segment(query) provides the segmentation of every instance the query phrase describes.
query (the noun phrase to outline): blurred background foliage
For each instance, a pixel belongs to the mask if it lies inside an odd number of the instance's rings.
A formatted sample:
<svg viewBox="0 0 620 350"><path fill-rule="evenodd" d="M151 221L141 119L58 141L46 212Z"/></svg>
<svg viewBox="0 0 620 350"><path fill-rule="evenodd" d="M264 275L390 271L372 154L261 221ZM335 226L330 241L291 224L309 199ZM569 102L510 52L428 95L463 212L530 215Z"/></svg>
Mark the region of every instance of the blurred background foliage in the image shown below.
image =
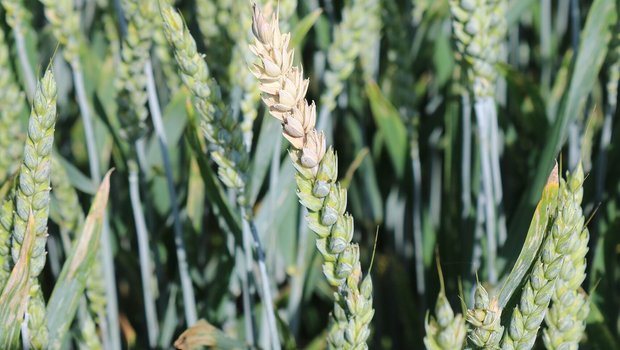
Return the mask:
<svg viewBox="0 0 620 350"><path fill-rule="evenodd" d="M476 273L482 282L488 279L485 244L476 203L481 187L476 131L464 132L464 86L453 43L448 0L377 0L380 11L374 20L366 10L367 0L281 0L281 23L292 30L297 60L302 62L310 82L307 99L319 102L329 83L330 49L346 8L354 8L359 31L344 33L341 49L355 47L356 53L340 58L352 66L326 123L328 138L338 152L341 180L349 189L348 209L355 218L355 240L360 244L363 269L368 271L374 251L374 329L370 349L409 349L422 347L426 310L433 307L439 288L435 256L440 256L448 297L456 310L462 301L470 304ZM605 349L620 348L620 169L614 160L620 160L616 103L620 54L620 28L615 17L620 8L613 0L581 1L523 0L508 2L505 53L497 67L500 77L495 95L507 238L499 248L496 266L500 279L508 273L521 247L535 205L554 158L560 157L563 171L583 160L586 173L584 208L592 235L585 288L593 300L584 348ZM142 288L153 290L160 329L158 345L166 349L185 328L172 225L171 208L160 150L152 126L147 129L145 148L146 170L140 180L154 269L150 286L141 285L137 243L128 189L127 147L122 142L114 84L120 46L119 5L111 0L76 1L85 40L79 48L88 100L92 108L101 169L117 168L112 178L108 213L118 291L121 335L130 348L148 347ZM232 338L243 339L240 275L245 267L237 257L233 238L241 231L240 215L232 196L218 180L213 165L203 152L204 142L187 90L181 85L166 42L155 40L153 64L168 142L198 314ZM295 193L295 184L284 141L280 144L280 126L255 102L258 115L252 126L250 185L258 231L263 240L283 337L290 348L320 348L325 334L327 316L332 304L332 291L322 277L312 234L306 231ZM71 72L52 33L38 1L24 0L28 15L23 27L30 64L40 74L51 56L58 85L58 120L55 145L71 185L79 191L79 199L85 209L97 187L89 178L88 158ZM250 42L239 42L239 23L250 20L250 2L243 0L185 0L175 1L222 91L222 100L240 116L239 76L246 76L250 62L233 57ZM65 258L59 233L59 201L53 200L43 291L48 299L59 265ZM22 82L22 74L4 11L2 24L11 52L10 67ZM301 299L294 302L292 280L302 280ZM25 132L27 104L24 99L21 134ZM462 149L470 141L471 153L465 160ZM470 164L471 173L463 177L463 161ZM255 314L261 316L261 305L256 303ZM420 242L414 241L416 231L420 233Z"/></svg>

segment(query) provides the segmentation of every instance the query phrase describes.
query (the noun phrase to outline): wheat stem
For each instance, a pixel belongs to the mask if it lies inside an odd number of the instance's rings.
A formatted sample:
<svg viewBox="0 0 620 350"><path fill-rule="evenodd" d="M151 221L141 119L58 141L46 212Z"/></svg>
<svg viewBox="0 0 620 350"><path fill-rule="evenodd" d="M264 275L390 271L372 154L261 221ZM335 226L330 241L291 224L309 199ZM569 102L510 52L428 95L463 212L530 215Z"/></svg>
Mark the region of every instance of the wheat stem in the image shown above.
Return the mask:
<svg viewBox="0 0 620 350"><path fill-rule="evenodd" d="M171 202L176 251L180 276L181 280L185 314L187 325L192 326L197 320L196 305L194 293L189 271L181 221L178 205L176 190L174 186L174 182L168 147L167 139L165 133L155 85L150 59L146 62L145 69L147 80L148 103L154 127L158 140L163 160L169 197Z"/></svg>
<svg viewBox="0 0 620 350"><path fill-rule="evenodd" d="M419 151L419 146L416 133L412 138L410 149L413 185L413 203L412 207L413 229L413 238L415 254L416 288L419 297L422 301L422 305L426 304L425 301L425 289L426 291L424 270L423 251L422 224L422 178Z"/></svg>
<svg viewBox="0 0 620 350"><path fill-rule="evenodd" d="M497 246L495 225L496 221L493 187L490 153L491 144L488 136L490 127L489 122L488 115L485 111L486 103L493 103L490 98L485 98L484 100L475 102L474 106L479 132L479 148L482 176L481 182L485 199L485 219L487 243L487 253L486 257L488 278L490 283L493 285L497 283L496 261L497 253Z"/></svg>
<svg viewBox="0 0 620 350"><path fill-rule="evenodd" d="M462 134L462 148L461 171L461 184L462 188L461 191L462 207L461 218L465 219L469 217L471 209L471 139L472 135L471 128L471 105L469 95L467 92L462 92L461 94Z"/></svg>
<svg viewBox="0 0 620 350"><path fill-rule="evenodd" d="M256 339L256 326L254 321L253 302L250 290L251 281L253 269L252 262L252 254L249 239L250 241L249 225L245 218L242 223L242 249L238 249L238 254L243 261L243 265L244 269L239 273L242 284L242 292L244 316L244 321L246 341L250 347L255 346Z"/></svg>
<svg viewBox="0 0 620 350"><path fill-rule="evenodd" d="M152 282L152 271L149 244L149 236L142 208L142 204L140 196L138 176L138 165L133 162L129 164L129 182L130 198L138 241L138 245L140 265L140 271L142 282L145 312L149 345L151 348L155 348L159 334L159 326L155 304L155 298L151 290Z"/></svg>
<svg viewBox="0 0 620 350"><path fill-rule="evenodd" d="M281 347L275 315L275 312L273 306L273 298L271 294L271 288L265 262L265 255L258 232L253 219L249 218L247 219L253 239L254 244L254 248L256 252L259 271L261 277L261 281L264 305L267 317L271 346L272 349L280 349ZM247 214L243 208L242 211L242 215L246 216Z"/></svg>

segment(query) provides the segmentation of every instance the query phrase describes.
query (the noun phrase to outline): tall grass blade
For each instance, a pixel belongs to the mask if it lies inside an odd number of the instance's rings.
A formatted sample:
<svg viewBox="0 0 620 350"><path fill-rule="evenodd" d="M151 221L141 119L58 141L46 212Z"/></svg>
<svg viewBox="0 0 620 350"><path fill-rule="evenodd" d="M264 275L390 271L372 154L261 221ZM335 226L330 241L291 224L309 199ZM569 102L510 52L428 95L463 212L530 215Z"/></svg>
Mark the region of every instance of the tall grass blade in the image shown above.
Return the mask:
<svg viewBox="0 0 620 350"><path fill-rule="evenodd" d="M110 177L112 169L105 176L94 199L84 224L82 233L76 241L71 253L64 264L60 275L56 283L47 307L48 315L48 326L50 338L49 349L61 349L70 326L74 318L86 284L87 277L99 251L99 247L110 188Z"/></svg>
<svg viewBox="0 0 620 350"><path fill-rule="evenodd" d="M539 194L544 185L547 174L566 139L569 125L575 118L593 87L607 52L609 40L611 36L611 26L616 19L616 11L614 11L614 0L595 0L590 8L581 37L582 44L575 60L570 77L570 81L567 89L563 95L560 106L554 120L553 127L549 131L542 151L537 160L537 166L528 190L524 194L510 225L508 239L506 247L515 246L515 240L522 238L520 232L525 232L524 227L527 217L538 200ZM512 250L508 255L514 255Z"/></svg>
<svg viewBox="0 0 620 350"><path fill-rule="evenodd" d="M26 311L29 297L29 291L31 284L30 274L31 266L31 261L30 257L34 248L36 237L34 216L31 211L27 224L25 237L19 252L20 257L13 268L0 297L0 348L5 349L19 349L21 344L20 339L20 327Z"/></svg>

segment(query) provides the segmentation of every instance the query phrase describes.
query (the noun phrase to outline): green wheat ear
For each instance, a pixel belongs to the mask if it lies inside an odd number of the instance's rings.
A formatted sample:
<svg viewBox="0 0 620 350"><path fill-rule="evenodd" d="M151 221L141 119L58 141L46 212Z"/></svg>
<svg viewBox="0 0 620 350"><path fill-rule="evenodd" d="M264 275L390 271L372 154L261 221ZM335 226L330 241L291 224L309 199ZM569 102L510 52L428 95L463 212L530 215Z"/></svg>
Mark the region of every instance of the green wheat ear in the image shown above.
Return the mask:
<svg viewBox="0 0 620 350"><path fill-rule="evenodd" d="M588 232L584 227L585 221L581 207L583 192L582 186L584 179L581 163L573 176L568 175L567 180L561 180L559 190L556 216L541 252L523 292L520 303L513 314L509 331L504 339L502 349L529 349L533 347L540 324L545 318L547 325L543 338L548 349L571 349L576 347L585 329L584 321L589 310L585 298L578 290L585 277L585 256L587 252ZM553 299L553 304L547 312L548 305Z"/></svg>
<svg viewBox="0 0 620 350"><path fill-rule="evenodd" d="M45 247L47 239L47 225L49 210L51 163L51 154L54 138L54 130L56 119L56 83L50 67L45 73L36 90L28 127L28 133L24 149L23 161L20 167L17 187L15 193L15 213L13 219L13 225L11 251L13 263L17 264L20 258L21 248L27 234L26 228L29 216L33 216L34 226L32 231L35 236L33 246L28 255L30 261L29 272L30 280L29 299L27 311L29 316L28 328L30 337L29 341L33 348L45 348L47 343L47 335L45 305L40 286L37 278L43 269L46 261Z"/></svg>
<svg viewBox="0 0 620 350"><path fill-rule="evenodd" d="M428 311L426 315L425 325L426 335L424 339L424 343L427 350L455 350L462 349L465 344L467 332L466 322L462 314L455 314L445 294L445 288L442 271L438 260L437 265L440 284L440 291L436 303L434 316L430 316Z"/></svg>
<svg viewBox="0 0 620 350"><path fill-rule="evenodd" d="M315 129L316 108L314 103L308 103L306 97L309 81L304 79L302 66L293 66L293 51L290 47L290 33L281 33L277 16L265 17L258 6L254 5L252 31L256 40L250 48L259 60L250 69L260 83L263 100L272 116L281 122L284 136L291 144L290 158L296 170L297 193L300 203L308 209L307 221L309 228L317 234L316 247L324 259L323 273L327 281L335 290L334 310L331 315L327 343L330 349L366 349L370 331L370 322L374 315L372 296L373 287L370 275L362 276L359 246L352 242L354 227L353 217L346 212L347 200L347 190L338 183L338 160L333 148L327 149L324 133Z"/></svg>
<svg viewBox="0 0 620 350"><path fill-rule="evenodd" d="M218 85L210 77L208 67L202 56L197 52L196 43L179 13L170 6L162 4L161 14L164 22L165 34L174 51L174 55L179 68L179 72L185 85L190 89L195 99L195 106L202 119L201 125L205 136L210 144L210 155L218 166L218 176L227 187L243 191L247 181L247 173L249 165L249 157L245 149L242 133L233 116L227 111L222 102ZM238 199L241 205L247 205L245 196L241 195Z"/></svg>
<svg viewBox="0 0 620 350"><path fill-rule="evenodd" d="M585 332L585 320L589 312L589 305L586 296L580 289L586 275L586 261L585 257L588 251L589 232L584 223L585 219L581 207L583 192L584 171L581 162L573 174L568 174L566 181L562 180L560 188L564 201L560 210L560 217L567 217L564 223L566 230L554 237L557 241L558 249L564 256L563 264L551 299L552 304L545 318L546 328L543 335L543 339L547 349L577 349L579 343Z"/></svg>

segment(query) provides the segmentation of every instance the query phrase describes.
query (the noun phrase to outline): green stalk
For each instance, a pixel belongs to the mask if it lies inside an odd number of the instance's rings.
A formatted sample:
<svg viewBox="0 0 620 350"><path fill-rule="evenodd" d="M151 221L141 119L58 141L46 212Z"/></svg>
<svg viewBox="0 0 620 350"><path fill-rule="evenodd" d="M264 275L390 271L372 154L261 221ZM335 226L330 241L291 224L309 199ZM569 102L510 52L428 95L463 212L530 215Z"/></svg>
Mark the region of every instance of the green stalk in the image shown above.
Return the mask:
<svg viewBox="0 0 620 350"><path fill-rule="evenodd" d="M129 181L130 199L135 223L136 233L138 240L138 245L140 265L140 271L142 282L144 303L148 337L150 347L155 349L159 333L159 326L155 304L155 299L151 290L152 272L149 244L149 236L145 221L139 189L138 172L138 165L134 162L129 163Z"/></svg>
<svg viewBox="0 0 620 350"><path fill-rule="evenodd" d="M551 44L552 24L551 17L551 0L541 0L540 7L540 52L542 64L541 69L541 89L545 95L550 91L552 67L551 53L552 49Z"/></svg>
<svg viewBox="0 0 620 350"><path fill-rule="evenodd" d="M273 349L281 349L281 347L275 315L275 311L273 307L273 298L271 294L271 288L265 262L265 255L257 229L253 219L247 216L247 214L242 206L242 217L245 217L248 222L252 236L258 264L261 281L262 298L267 318L271 347Z"/></svg>
<svg viewBox="0 0 620 350"><path fill-rule="evenodd" d="M148 102L154 127L158 140L163 160L168 192L170 199L172 210L176 251L181 282L185 314L187 325L191 326L196 323L197 319L196 305L193 287L189 272L189 268L185 246L176 190L174 184L167 139L165 133L151 63L150 58L145 65L145 70L147 81Z"/></svg>
<svg viewBox="0 0 620 350"><path fill-rule="evenodd" d="M496 261L497 255L497 246L495 225L496 221L493 187L490 153L491 144L488 135L489 135L490 121L486 112L486 104L493 104L493 100L489 97L480 101L476 101L474 105L479 133L479 151L481 164L482 186L483 189L479 195L484 195L485 225L485 229L487 241L487 253L486 258L488 278L489 282L493 285L497 283Z"/></svg>
<svg viewBox="0 0 620 350"><path fill-rule="evenodd" d="M471 107L469 95L467 92L461 92L461 98L462 104L461 108L462 120L462 148L461 171L461 184L462 188L461 192L462 206L461 218L465 219L470 216L471 206L471 128Z"/></svg>
<svg viewBox="0 0 620 350"><path fill-rule="evenodd" d="M416 289L419 297L422 301L422 305L426 305L425 298L425 292L426 288L425 283L423 252L422 223L422 178L417 131L413 133L410 150L413 186L413 203L412 207L413 229L413 236L415 255L414 253L416 276Z"/></svg>

